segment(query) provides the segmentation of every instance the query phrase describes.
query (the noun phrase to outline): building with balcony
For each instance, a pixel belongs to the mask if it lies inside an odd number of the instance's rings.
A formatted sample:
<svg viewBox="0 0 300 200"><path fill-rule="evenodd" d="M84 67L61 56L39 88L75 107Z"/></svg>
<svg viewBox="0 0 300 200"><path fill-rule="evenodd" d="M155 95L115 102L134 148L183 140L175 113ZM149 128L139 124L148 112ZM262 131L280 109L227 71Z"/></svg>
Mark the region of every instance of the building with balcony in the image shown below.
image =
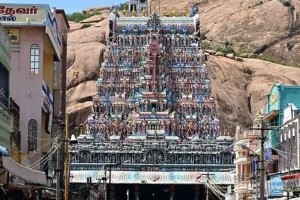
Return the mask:
<svg viewBox="0 0 300 200"><path fill-rule="evenodd" d="M274 84L270 92L267 96L266 100L266 104L261 112L263 121L265 125L272 130L267 131L265 146L265 160L269 163L267 169L267 173L274 173L278 171L278 152L275 150L278 149L279 139L279 134L280 126L282 126L284 118L284 110L289 103L293 103L296 107L300 107L300 101L298 100L300 97L300 86L293 86L283 85L282 83Z"/></svg>
<svg viewBox="0 0 300 200"><path fill-rule="evenodd" d="M53 117L58 114L58 108L60 108L60 89L61 72L56 62L61 62L62 40L60 31L66 22L59 22L62 18L57 17L56 9L50 9L48 5L42 4L1 4L0 10L2 23L11 40L11 55L12 59L10 92L12 97L20 107L20 130L22 135L21 146L22 153L30 153L32 158L26 161L26 165L38 160L42 156L50 149L51 143L46 139L51 139Z"/></svg>
<svg viewBox="0 0 300 200"><path fill-rule="evenodd" d="M16 102L11 98L10 99L10 106L11 124L11 132L10 136L11 140L11 146L10 157L14 160L19 163L21 163L21 141L20 122L20 108Z"/></svg>
<svg viewBox="0 0 300 200"><path fill-rule="evenodd" d="M10 76L11 68L11 64L10 45L9 38L6 32L1 24L0 25L0 146L6 148L8 152L9 151L11 142L10 141L10 128L11 120L9 112L10 103L9 98L10 100L9 88Z"/></svg>
<svg viewBox="0 0 300 200"><path fill-rule="evenodd" d="M271 196L281 197L288 192L296 196L300 196L300 183L299 185L300 177L300 138L299 127L300 119L299 110L293 103L289 103L284 110L283 115L283 123L280 127L278 149L277 149L279 157L278 162L278 172L270 176L270 180L268 184L269 188L268 190L271 191Z"/></svg>
<svg viewBox="0 0 300 200"><path fill-rule="evenodd" d="M270 92L267 96L265 105L258 114L259 121L262 121L264 126L271 130L265 131L265 150L264 154L266 171L266 177L267 181L266 190L265 194L270 198L284 197L282 186L283 184L280 180L281 172L289 165L286 158L284 161L284 157L280 157L280 153L288 153L287 149L296 144L296 140L288 139L293 137L293 132L283 131L290 129L288 128L294 129L296 123L291 123L290 119L292 115L294 116L296 112L296 108L299 108L300 102L298 100L300 96L300 86L293 86L283 85L282 83L274 84ZM292 110L289 114L285 114L285 110L287 106ZM287 122L292 124L286 125ZM259 148L257 154L260 150Z"/></svg>
<svg viewBox="0 0 300 200"><path fill-rule="evenodd" d="M287 105L293 104L292 109L298 108L300 104L298 100L300 96L300 86L293 86L283 85L282 83L278 83L274 84L270 92L267 96L265 105L258 114L257 118L262 122L264 126L272 130L265 131L265 136L266 140L264 145L265 149L264 154L267 184L265 187L266 189L265 194L270 198L282 197L283 195L282 183L280 180L280 171L283 165L287 165L287 163L283 164L279 162L287 162L283 160L279 161L280 156L279 155L285 147L283 147L280 141L287 135L281 133L281 127L286 123L287 119L286 116L284 119L284 112ZM292 144L286 142L284 146ZM256 152L259 153L260 149Z"/></svg>
<svg viewBox="0 0 300 200"><path fill-rule="evenodd" d="M2 168L2 156L9 156L9 152L11 148L10 132L11 128L11 119L9 109L10 105L8 104L10 103L9 98L10 98L9 93L9 85L11 66L10 45L9 38L6 32L0 23L0 185L7 183L7 179L8 175L5 169Z"/></svg>
<svg viewBox="0 0 300 200"><path fill-rule="evenodd" d="M68 32L70 27L64 9L56 9L56 14L58 27L58 31L62 41L62 48L61 61L58 62L54 62L53 86L53 93L54 101L53 114L52 129L51 136L52 138L56 137L58 133L62 131L63 127L61 124L65 120L66 106L66 66L67 46ZM55 171L57 159L56 152L55 152L50 160L49 159L48 166L46 172L48 179L48 185L51 186L55 177ZM64 163L64 156L60 156L61 163Z"/></svg>
<svg viewBox="0 0 300 200"><path fill-rule="evenodd" d="M235 156L234 164L236 165L236 179L234 191L236 195L237 200L256 199L256 188L259 187L257 180L256 182L258 176L257 171L258 158L255 152L259 144L259 140L260 133L256 131L241 131L239 127L237 127L234 146Z"/></svg>

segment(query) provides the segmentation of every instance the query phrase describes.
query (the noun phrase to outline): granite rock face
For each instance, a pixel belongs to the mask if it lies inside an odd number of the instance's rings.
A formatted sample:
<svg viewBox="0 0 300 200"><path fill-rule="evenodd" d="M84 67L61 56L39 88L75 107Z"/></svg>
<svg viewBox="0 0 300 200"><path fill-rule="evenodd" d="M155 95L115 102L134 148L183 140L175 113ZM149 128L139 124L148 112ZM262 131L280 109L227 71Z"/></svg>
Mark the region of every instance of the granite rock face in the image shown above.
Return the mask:
<svg viewBox="0 0 300 200"><path fill-rule="evenodd" d="M266 102L266 96L270 91L274 83L282 82L283 84L290 85L300 85L300 79L296 77L300 77L300 69L292 67L285 66L256 59L243 59L243 63L229 58L216 56L209 56L209 60L207 63L212 84L213 96L216 96L217 109L223 131L233 133L237 125L244 128L250 127L253 123L253 117L257 112Z"/></svg>
<svg viewBox="0 0 300 200"><path fill-rule="evenodd" d="M275 0L267 0L260 4L249 8L250 5L255 5L256 0L215 0L213 1L203 0L199 3L201 15L201 29L206 32L207 37L220 43L225 41L231 42L236 51L245 49L249 52L263 51L258 53L280 63L287 62L298 62L299 56L299 36L295 34L289 38L289 9ZM281 65L256 59L246 58L242 58L243 62L235 60L231 58L210 55L207 63L212 81L213 94L216 98L218 111L220 118L222 131L227 132L234 133L236 126L247 127L252 124L253 116L256 112L265 102L265 97L269 92L273 84L280 81L285 84L300 84L300 69ZM67 101L68 105L67 111L72 113L71 118L77 124L83 123L91 112L92 100L92 96L96 91L96 81L99 74L99 70L104 60L106 40L108 29L108 10L102 10L102 15L91 19L86 19L85 22L78 23L71 23L71 28L68 41ZM172 0L172 4L182 9L192 2ZM164 5L171 5L171 0L161 0L161 12ZM286 42L294 42L291 49L287 51ZM85 28L84 23L91 23L91 26ZM295 5L295 12L299 9Z"/></svg>
<svg viewBox="0 0 300 200"><path fill-rule="evenodd" d="M190 4L197 4L200 10L201 26L201 30L206 36L214 48L221 47L225 44L230 44L237 53L257 53L262 57L279 63L297 66L300 62L300 47L299 43L300 23L300 0L289 0L293 8L284 6L279 0L194 0L190 1L184 0L161 0L160 7L161 14L165 6L169 14L172 12L174 6L178 14L185 8L188 12ZM292 48L288 48L290 42Z"/></svg>

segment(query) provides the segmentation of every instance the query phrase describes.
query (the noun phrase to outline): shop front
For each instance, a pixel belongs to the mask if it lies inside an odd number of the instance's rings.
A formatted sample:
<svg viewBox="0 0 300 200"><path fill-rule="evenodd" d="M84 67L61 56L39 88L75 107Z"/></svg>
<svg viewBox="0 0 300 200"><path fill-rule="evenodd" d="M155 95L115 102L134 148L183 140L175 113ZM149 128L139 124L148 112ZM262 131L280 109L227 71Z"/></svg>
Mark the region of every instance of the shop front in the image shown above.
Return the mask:
<svg viewBox="0 0 300 200"><path fill-rule="evenodd" d="M294 194L296 196L300 195L300 173L293 173L295 174L285 175L281 177L281 178L283 185L283 190L286 192L290 192Z"/></svg>
<svg viewBox="0 0 300 200"><path fill-rule="evenodd" d="M278 198L283 197L284 193L283 187L283 183L281 179L281 175L274 175L270 177L270 179L267 184L268 184L268 197L271 198Z"/></svg>

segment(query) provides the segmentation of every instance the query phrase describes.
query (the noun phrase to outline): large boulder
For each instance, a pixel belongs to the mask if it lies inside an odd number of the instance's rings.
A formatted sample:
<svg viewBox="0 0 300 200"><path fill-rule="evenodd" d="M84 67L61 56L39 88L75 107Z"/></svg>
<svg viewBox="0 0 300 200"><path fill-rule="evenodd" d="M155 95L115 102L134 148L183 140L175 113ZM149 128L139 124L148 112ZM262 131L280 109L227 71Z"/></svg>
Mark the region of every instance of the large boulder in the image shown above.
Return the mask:
<svg viewBox="0 0 300 200"><path fill-rule="evenodd" d="M72 30L69 34L68 38L67 77L67 108L68 112L72 113L70 118L78 124L82 123L87 117L91 112L92 99L92 95L96 92L96 81L99 75L100 67L103 61L104 54L106 47L106 40L108 25L108 20L106 24L102 24L98 26L85 28L84 29Z"/></svg>
<svg viewBox="0 0 300 200"><path fill-rule="evenodd" d="M223 57L210 56L207 65L209 70L209 74L212 82L212 86L213 96L215 96L217 101L217 108L221 123L222 131L228 131L232 133L234 132L236 126L245 127L250 127L253 122L253 117L256 113L266 102L266 96L270 91L273 84L280 82L289 85L300 85L300 69L292 67L289 67L256 59L243 59L243 62L239 62L229 58Z"/></svg>
<svg viewBox="0 0 300 200"><path fill-rule="evenodd" d="M300 54L299 48L296 47L299 43L300 23L300 0L291 0L291 4L294 6L294 10L285 6L278 0L263 0L259 1L255 0L203 0L197 1L183 0L161 0L160 7L160 12L162 13L162 8L166 7L169 13L173 10L173 4L177 9L177 14L185 8L189 10L189 4L199 4L201 23L201 32L205 34L207 38L215 44L219 44L219 47L224 47L225 44L230 44L237 53L253 53L262 54L262 57L273 60L279 63L284 64L289 63L295 65L299 64ZM295 46L294 50L287 52L287 43L292 40Z"/></svg>
<svg viewBox="0 0 300 200"><path fill-rule="evenodd" d="M83 24L78 23L70 21L69 22L70 27L69 31L70 33L74 31L79 30L83 28Z"/></svg>

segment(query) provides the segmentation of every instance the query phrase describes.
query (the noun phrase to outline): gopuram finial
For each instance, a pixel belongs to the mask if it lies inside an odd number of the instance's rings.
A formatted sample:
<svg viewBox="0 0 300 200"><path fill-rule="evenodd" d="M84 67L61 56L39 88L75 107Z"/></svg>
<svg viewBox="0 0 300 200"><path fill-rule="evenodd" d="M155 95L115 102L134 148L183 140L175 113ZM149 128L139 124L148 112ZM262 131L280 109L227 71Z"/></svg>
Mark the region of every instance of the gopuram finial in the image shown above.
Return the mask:
<svg viewBox="0 0 300 200"><path fill-rule="evenodd" d="M163 16L167 16L167 11L166 7L164 7L163 14Z"/></svg>
<svg viewBox="0 0 300 200"><path fill-rule="evenodd" d="M172 12L172 16L176 17L177 15L176 8L174 7Z"/></svg>
<svg viewBox="0 0 300 200"><path fill-rule="evenodd" d="M152 13L157 13L156 5L155 7L154 5Z"/></svg>
<svg viewBox="0 0 300 200"><path fill-rule="evenodd" d="M125 9L125 5L122 11L122 12L125 18L126 15L127 17L127 10Z"/></svg>
<svg viewBox="0 0 300 200"><path fill-rule="evenodd" d="M186 12L186 8L185 7L181 13L182 16L186 16L187 10Z"/></svg>
<svg viewBox="0 0 300 200"><path fill-rule="evenodd" d="M136 16L136 8L134 4L132 12L132 16Z"/></svg>
<svg viewBox="0 0 300 200"><path fill-rule="evenodd" d="M144 7L142 10L142 16L145 17L146 13L146 11Z"/></svg>

